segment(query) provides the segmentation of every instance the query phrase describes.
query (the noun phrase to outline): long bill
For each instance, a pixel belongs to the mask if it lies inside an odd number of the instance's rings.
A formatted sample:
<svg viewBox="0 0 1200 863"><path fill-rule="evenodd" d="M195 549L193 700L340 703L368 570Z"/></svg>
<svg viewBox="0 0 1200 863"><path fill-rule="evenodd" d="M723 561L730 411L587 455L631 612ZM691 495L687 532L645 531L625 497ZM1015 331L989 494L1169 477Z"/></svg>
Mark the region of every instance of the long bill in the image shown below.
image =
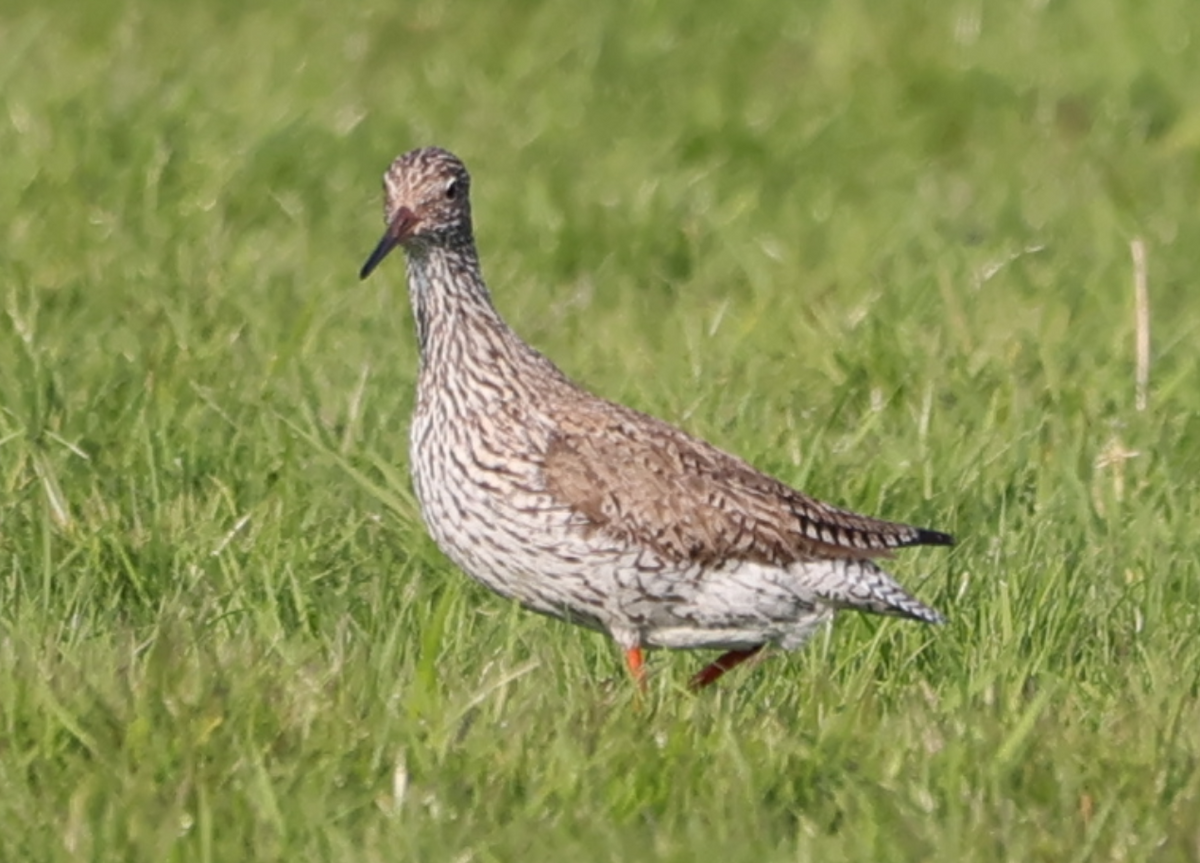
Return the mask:
<svg viewBox="0 0 1200 863"><path fill-rule="evenodd" d="M394 214L378 244L360 270L360 279L366 279L370 274L387 256L392 250L412 234L419 220L415 213L407 207L401 206Z"/></svg>

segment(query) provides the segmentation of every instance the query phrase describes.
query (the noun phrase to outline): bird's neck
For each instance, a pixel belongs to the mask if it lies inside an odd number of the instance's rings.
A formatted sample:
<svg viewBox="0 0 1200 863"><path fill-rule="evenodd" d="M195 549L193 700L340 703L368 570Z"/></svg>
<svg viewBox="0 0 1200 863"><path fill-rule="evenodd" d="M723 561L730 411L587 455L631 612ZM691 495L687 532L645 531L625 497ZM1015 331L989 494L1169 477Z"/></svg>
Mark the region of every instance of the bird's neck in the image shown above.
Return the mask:
<svg viewBox="0 0 1200 863"><path fill-rule="evenodd" d="M495 308L481 274L474 244L465 243L451 247L408 248L408 286L419 339L421 384L418 388L419 411L422 402L450 403L455 410L474 410L498 399L503 401L536 377L541 387L523 393L522 398L529 404L553 386L571 387L570 383L553 364L521 339L503 320Z"/></svg>
<svg viewBox="0 0 1200 863"><path fill-rule="evenodd" d="M523 375L531 364L550 366L548 362L522 340L501 317L494 305L480 270L477 253L473 244L465 242L452 246L430 246L408 250L408 285L417 331L422 376L444 381L466 374L476 377L514 378Z"/></svg>
<svg viewBox="0 0 1200 863"><path fill-rule="evenodd" d="M474 244L464 243L455 247L408 248L408 286L417 329L420 360L417 415L446 417L453 414L494 408L497 403L516 399L528 406L554 392L569 390L574 386L552 363L526 343L503 320L495 308L480 271Z"/></svg>
<svg viewBox="0 0 1200 863"><path fill-rule="evenodd" d="M422 361L430 360L430 353L465 334L465 328L481 325L507 328L495 308L481 274L477 252L472 244L465 244L453 247L432 246L408 250L408 287L416 325Z"/></svg>

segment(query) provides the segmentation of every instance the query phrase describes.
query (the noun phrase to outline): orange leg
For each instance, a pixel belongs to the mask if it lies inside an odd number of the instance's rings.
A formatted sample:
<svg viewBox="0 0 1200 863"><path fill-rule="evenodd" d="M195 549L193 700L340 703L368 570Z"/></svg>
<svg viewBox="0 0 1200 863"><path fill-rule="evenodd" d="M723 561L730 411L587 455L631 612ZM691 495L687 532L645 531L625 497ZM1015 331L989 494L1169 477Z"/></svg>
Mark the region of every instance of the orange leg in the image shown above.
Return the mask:
<svg viewBox="0 0 1200 863"><path fill-rule="evenodd" d="M745 650L732 650L727 652L693 676L690 681L689 688L694 691L701 689L713 683L728 671L734 668L759 653L763 647L759 645Z"/></svg>
<svg viewBox="0 0 1200 863"><path fill-rule="evenodd" d="M646 673L644 667L644 656L641 647L633 647L625 650L625 658L631 675L637 684L640 691L644 692L646 689Z"/></svg>

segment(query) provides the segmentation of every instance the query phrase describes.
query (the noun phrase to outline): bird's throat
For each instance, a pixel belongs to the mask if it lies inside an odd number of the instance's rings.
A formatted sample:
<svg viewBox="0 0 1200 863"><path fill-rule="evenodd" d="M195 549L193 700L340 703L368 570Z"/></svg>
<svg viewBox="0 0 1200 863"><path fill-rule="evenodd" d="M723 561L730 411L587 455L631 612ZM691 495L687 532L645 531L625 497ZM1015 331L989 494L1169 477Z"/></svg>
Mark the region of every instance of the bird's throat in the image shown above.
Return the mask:
<svg viewBox="0 0 1200 863"><path fill-rule="evenodd" d="M452 355L454 342L470 338L472 326L502 324L480 272L477 254L473 246L450 248L430 246L408 250L408 289L415 321L422 363L427 363L442 354Z"/></svg>

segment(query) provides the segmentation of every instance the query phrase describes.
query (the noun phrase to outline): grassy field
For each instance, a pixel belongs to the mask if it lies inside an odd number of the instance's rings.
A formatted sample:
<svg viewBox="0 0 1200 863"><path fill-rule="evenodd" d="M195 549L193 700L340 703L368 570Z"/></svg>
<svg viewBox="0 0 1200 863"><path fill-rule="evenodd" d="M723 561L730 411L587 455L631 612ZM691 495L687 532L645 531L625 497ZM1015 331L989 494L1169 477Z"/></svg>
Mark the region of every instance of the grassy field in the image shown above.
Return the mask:
<svg viewBox="0 0 1200 863"><path fill-rule="evenodd" d="M1188 1L711 3L512 4L259 2L5 2L0 27L0 859L46 861L1198 860L1200 855L1200 334L1196 245L1200 229L1200 26ZM415 378L415 347L399 259L364 284L355 273L380 233L379 176L396 152L434 142L458 152L472 169L479 244L498 306L523 335L596 391L672 420L833 503L955 532L959 547L904 553L894 571L952 621L942 629L852 615L797 655L774 655L696 698L682 688L707 655L654 653L649 697L637 705L614 647L600 636L523 613L458 574L423 532L407 478L406 436ZM1147 405L1136 408L1132 240L1146 247L1153 340Z"/></svg>

